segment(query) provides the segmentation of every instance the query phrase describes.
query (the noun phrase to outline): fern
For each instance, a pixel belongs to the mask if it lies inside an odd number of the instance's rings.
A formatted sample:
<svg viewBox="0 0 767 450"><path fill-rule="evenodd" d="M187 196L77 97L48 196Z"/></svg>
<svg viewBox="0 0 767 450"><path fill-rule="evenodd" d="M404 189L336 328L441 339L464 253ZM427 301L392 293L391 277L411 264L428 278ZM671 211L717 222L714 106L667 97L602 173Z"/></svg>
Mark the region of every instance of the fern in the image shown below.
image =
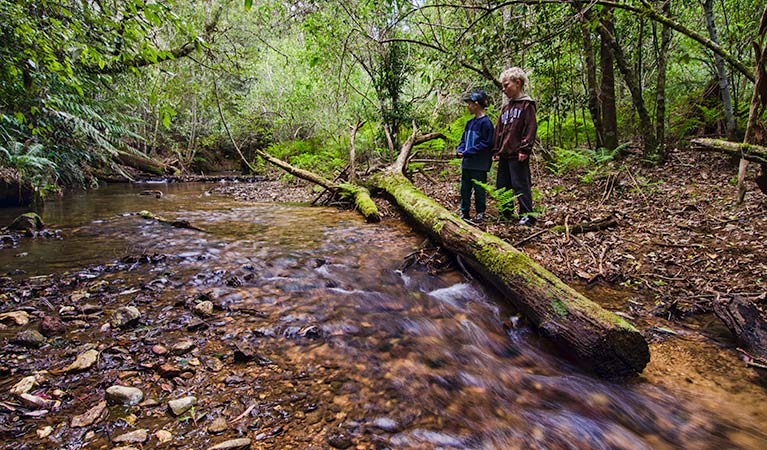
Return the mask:
<svg viewBox="0 0 767 450"><path fill-rule="evenodd" d="M515 210L515 202L520 194L516 194L512 189L502 188L497 189L494 187L485 183L476 180L472 180L475 184L485 189L488 196L496 202L496 206L502 217L509 217L513 215Z"/></svg>

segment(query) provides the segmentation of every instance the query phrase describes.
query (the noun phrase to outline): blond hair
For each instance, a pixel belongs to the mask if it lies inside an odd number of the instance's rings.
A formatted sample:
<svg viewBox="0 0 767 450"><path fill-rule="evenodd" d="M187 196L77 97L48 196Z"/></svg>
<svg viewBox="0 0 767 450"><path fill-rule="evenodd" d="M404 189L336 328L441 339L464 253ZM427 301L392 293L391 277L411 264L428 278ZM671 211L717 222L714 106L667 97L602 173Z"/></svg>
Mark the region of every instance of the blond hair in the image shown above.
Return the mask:
<svg viewBox="0 0 767 450"><path fill-rule="evenodd" d="M526 72L522 68L518 67L511 67L503 71L500 76L500 82L504 84L511 81L519 81L521 89L524 92L528 84L528 77Z"/></svg>

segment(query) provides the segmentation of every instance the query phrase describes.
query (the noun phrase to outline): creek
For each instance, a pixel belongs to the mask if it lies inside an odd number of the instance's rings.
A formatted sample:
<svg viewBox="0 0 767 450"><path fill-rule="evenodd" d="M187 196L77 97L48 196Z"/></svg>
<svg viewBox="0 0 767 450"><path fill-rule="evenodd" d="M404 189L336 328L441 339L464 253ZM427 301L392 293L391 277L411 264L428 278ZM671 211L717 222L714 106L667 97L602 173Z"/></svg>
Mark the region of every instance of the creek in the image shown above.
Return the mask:
<svg viewBox="0 0 767 450"><path fill-rule="evenodd" d="M66 327L39 349L21 348L11 342L21 328L9 323L0 328L4 374L0 378L0 449L115 448L114 438L137 429L149 431L144 448L160 447L156 431L165 430L173 437L168 446L202 450L229 439L251 438L251 448L538 449L767 449L762 396L744 407L742 397L726 396L677 374L678 383L658 383L657 376L613 383L588 375L523 324L511 327L513 311L497 293L455 271L434 275L418 266L402 269L404 258L417 249L425 237L397 221L367 224L354 212L279 203L246 203L210 194L211 184L114 184L49 202L40 213L47 226L60 230L63 239L22 239L18 247L0 249L0 274L14 273L5 280L15 291L5 290L0 312L25 310L33 317L27 328L35 328L42 315L60 316ZM8 392L24 376L49 369L62 369L87 347L99 349L100 358L94 367L77 373L43 373L34 395L60 400L60 406L35 415ZM110 406L94 424L75 428L70 421L103 400L106 388L117 383L143 390L145 402L132 407ZM143 315L136 326L123 329L104 327L115 308L135 305ZM199 400L192 412L176 418L167 409L168 400L191 395ZM204 231L178 228L137 215L141 209L172 220L185 220ZM215 303L214 314L200 318L193 307L205 299ZM0 210L0 223L8 223L23 210ZM138 195L147 188L163 191L162 198ZM181 342L192 343L185 350L162 352ZM211 427L213 421L226 419L224 427Z"/></svg>

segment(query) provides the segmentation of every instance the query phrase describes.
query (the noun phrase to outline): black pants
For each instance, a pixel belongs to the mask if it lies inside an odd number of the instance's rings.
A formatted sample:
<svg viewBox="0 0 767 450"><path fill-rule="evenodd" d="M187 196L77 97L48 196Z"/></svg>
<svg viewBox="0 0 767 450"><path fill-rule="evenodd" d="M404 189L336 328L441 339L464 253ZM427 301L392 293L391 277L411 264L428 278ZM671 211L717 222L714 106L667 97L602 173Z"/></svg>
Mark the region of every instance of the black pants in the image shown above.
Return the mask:
<svg viewBox="0 0 767 450"><path fill-rule="evenodd" d="M533 211L533 204L531 188L531 175L529 162L529 158L524 161L519 161L515 158L502 158L499 159L496 183L496 188L501 188L512 189L514 193L518 195L519 209L519 214L523 215ZM504 216L509 219L513 211L513 205L507 205Z"/></svg>
<svg viewBox="0 0 767 450"><path fill-rule="evenodd" d="M462 169L460 189L461 201L460 208L463 214L468 216L470 212L471 198L472 189L474 190L475 198L475 207L477 213L484 213L486 209L486 190L473 182L476 180L486 184L487 180L487 172L482 170Z"/></svg>

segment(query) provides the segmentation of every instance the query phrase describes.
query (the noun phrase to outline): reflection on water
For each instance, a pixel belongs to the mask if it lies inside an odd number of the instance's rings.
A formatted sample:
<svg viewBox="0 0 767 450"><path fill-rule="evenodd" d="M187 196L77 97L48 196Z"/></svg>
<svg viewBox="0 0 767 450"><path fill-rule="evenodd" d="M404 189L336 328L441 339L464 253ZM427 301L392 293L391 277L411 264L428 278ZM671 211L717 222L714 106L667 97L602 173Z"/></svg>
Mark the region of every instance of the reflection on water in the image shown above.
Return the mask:
<svg viewBox="0 0 767 450"><path fill-rule="evenodd" d="M684 387L668 391L641 381L617 385L590 377L553 352L526 327L506 331L503 323L510 313L494 293L454 272L437 277L417 270L399 271L402 261L423 239L401 224L366 225L356 214L328 209L272 204L244 204L206 195L202 185L168 185L162 199L138 196L142 186L118 186L75 196L47 206L42 216L49 225L64 230L65 240L25 242L22 248L0 250L2 268L18 267L33 275L111 262L126 255L144 252L170 255L168 262L106 277L113 284L161 286L154 301L141 303L147 326L136 339L152 343L152 328L172 324L165 341L187 336L188 312L172 305L202 295L216 299L226 311L195 334L199 359L230 353L233 341L255 343L262 366L279 368L292 387L291 401L270 402L264 372L241 366L198 371L184 391L202 397L209 412L224 412L231 403L246 406L256 384L262 395L257 430L283 423L282 438L271 436L273 448L280 448L279 439L312 440L299 431L341 426L357 431L361 448L562 449L691 449L764 448L767 438L754 419L719 401L723 414L709 407L718 400ZM174 228L133 215L142 208L171 219L187 220L207 232ZM170 428L185 439L183 448L207 448L212 438L203 432ZM167 398L161 386L139 371L135 382L143 383L149 397ZM155 414L140 416L138 427L182 427ZM100 378L96 374L70 381L72 390L83 389ZM75 439L65 427L57 433L64 444ZM78 336L83 341L88 333L108 346L107 338L93 330ZM104 307L113 308L122 303L113 295ZM325 414L314 421L315 410Z"/></svg>

